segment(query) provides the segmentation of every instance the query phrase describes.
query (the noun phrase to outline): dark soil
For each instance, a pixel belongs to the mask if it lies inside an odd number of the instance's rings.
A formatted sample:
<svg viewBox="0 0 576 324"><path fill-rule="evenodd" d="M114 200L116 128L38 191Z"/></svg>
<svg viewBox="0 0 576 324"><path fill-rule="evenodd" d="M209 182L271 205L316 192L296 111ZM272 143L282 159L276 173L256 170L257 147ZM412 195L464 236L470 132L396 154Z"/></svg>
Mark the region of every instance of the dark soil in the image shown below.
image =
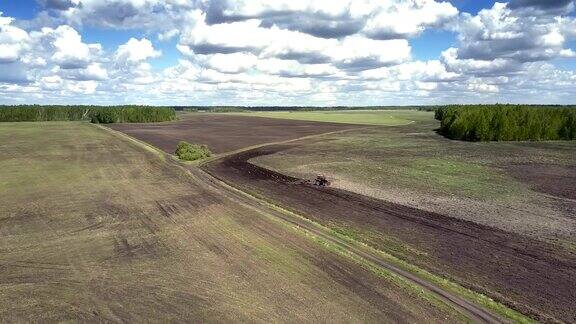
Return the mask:
<svg viewBox="0 0 576 324"><path fill-rule="evenodd" d="M428 270L447 277L463 285L484 293L540 320L576 322L576 254L552 245L516 234L426 211L382 201L339 189L314 186L301 179L286 176L251 164L248 160L255 157L274 153L286 149L290 145L274 145L247 151L212 162L205 167L211 174L227 182L261 195L285 207L326 225L369 231L374 234L368 239L362 237L366 243L387 251L391 251L390 242L400 242L396 255Z"/></svg>
<svg viewBox="0 0 576 324"><path fill-rule="evenodd" d="M506 167L510 174L519 180L529 184L535 190L555 196L572 199L576 199L576 166L570 166L534 164L515 164Z"/></svg>
<svg viewBox="0 0 576 324"><path fill-rule="evenodd" d="M173 122L146 124L111 124L109 127L151 144L169 153L173 153L179 141L187 141L193 143L208 145L211 151L215 153L227 152L260 144L276 142L300 138L306 136L325 133L335 131L361 127L362 126L336 123L330 123L241 116L218 114L203 114L199 113L182 116L180 120Z"/></svg>

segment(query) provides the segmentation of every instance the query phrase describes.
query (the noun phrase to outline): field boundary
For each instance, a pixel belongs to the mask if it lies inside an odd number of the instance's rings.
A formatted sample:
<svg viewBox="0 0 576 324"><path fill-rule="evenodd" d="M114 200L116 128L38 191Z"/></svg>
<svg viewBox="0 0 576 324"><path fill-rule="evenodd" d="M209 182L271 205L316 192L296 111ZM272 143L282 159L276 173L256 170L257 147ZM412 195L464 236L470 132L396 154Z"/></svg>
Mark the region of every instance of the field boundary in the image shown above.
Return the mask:
<svg viewBox="0 0 576 324"><path fill-rule="evenodd" d="M391 275L399 277L409 284L429 292L436 298L441 300L446 304L476 322L491 323L499 323L511 321L530 324L533 320L518 312L482 294L470 290L457 284L405 262L385 252L374 248L338 233L301 215L296 214L262 198L238 188L220 179L200 168L204 164L245 151L270 145L282 144L339 133L368 128L376 126L368 126L312 135L290 140L261 144L217 155L211 158L196 162L183 163L171 155L147 143L115 130L98 125L94 125L104 130L121 137L146 150L160 156L163 161L169 162L195 179L210 185L211 189L223 194L234 201L275 219L283 221L287 225L295 227L316 238L348 252L351 259L357 262L359 257L362 264L369 267L376 267L385 271Z"/></svg>

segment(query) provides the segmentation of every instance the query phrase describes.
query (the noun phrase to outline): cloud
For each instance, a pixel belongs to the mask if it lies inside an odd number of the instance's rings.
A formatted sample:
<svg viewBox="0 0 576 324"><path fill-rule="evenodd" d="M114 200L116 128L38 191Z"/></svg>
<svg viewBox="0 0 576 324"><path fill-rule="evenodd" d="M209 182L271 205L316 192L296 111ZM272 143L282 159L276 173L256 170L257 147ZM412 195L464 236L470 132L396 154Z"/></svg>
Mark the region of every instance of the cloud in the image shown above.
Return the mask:
<svg viewBox="0 0 576 324"><path fill-rule="evenodd" d="M570 46L576 37L576 21L572 15L573 1L512 0L508 3L498 3L475 14L461 13L447 1L419 0L336 0L328 1L286 0L38 0L44 10L31 20L26 21L0 16L0 101L41 99L45 102L68 102L179 104L299 104L404 104L459 102L530 101L567 102L572 100L576 82L575 71L555 68L553 63L562 58L573 58L576 54ZM452 32L458 39L435 58L420 60L410 45L419 37L427 37L426 30ZM134 37L116 48L86 43L81 36L87 25L111 33L121 28ZM181 58L166 67L170 55L162 56L157 41L165 48L175 43Z"/></svg>
<svg viewBox="0 0 576 324"><path fill-rule="evenodd" d="M29 36L26 31L12 25L14 19L10 17L4 17L1 11L0 13L0 64L5 63L12 63L18 61L25 50L29 41Z"/></svg>
<svg viewBox="0 0 576 324"><path fill-rule="evenodd" d="M89 95L89 94L93 94L95 93L98 86L98 83L94 81L79 81L77 82L71 82L66 84L66 89L70 91L71 93Z"/></svg>
<svg viewBox="0 0 576 324"><path fill-rule="evenodd" d="M207 67L224 73L238 73L247 71L251 68L256 64L258 60L256 56L252 54L248 53L233 53L231 54L217 54L200 57L197 59L200 61Z"/></svg>
<svg viewBox="0 0 576 324"><path fill-rule="evenodd" d="M430 83L433 82L446 82L460 79L462 77L459 73L448 71L445 64L438 60L431 60L429 61L419 61L409 62L394 66L363 71L360 75L361 79L368 80L379 80L388 79L404 81L413 81Z"/></svg>
<svg viewBox="0 0 576 324"><path fill-rule="evenodd" d="M442 52L441 59L442 62L448 70L456 73L477 76L486 76L505 75L519 71L522 67L521 63L511 59L501 58L490 59L486 60L482 59L472 59L474 58L463 59L458 57L458 48L450 48Z"/></svg>
<svg viewBox="0 0 576 324"><path fill-rule="evenodd" d="M50 91L55 90L59 90L61 89L64 82L62 78L60 76L55 75L51 76L41 77L39 84L42 89Z"/></svg>
<svg viewBox="0 0 576 324"><path fill-rule="evenodd" d="M120 45L114 55L115 62L120 65L124 66L139 63L151 58L156 58L161 56L162 52L154 49L153 45L151 41L145 38L139 40L135 38L131 38L126 44Z"/></svg>
<svg viewBox="0 0 576 324"><path fill-rule="evenodd" d="M276 58L288 60L294 60L304 64L321 64L332 63L344 69L359 70L403 62L410 58L410 46L406 40L373 40L357 35L346 37L342 39L327 39L316 37L297 31L288 30L273 26L269 28L262 27L260 21L256 19L211 25L206 24L203 13L198 13L197 19L191 29L182 34L179 46L181 52L190 56L212 54L228 54L240 52L250 53L261 58Z"/></svg>
<svg viewBox="0 0 576 324"><path fill-rule="evenodd" d="M546 12L552 14L557 14L566 13L574 9L574 0L513 0L508 3L508 7L512 9L522 9L537 10L541 12Z"/></svg>
<svg viewBox="0 0 576 324"><path fill-rule="evenodd" d="M75 26L86 25L110 28L125 29L137 29L144 28L157 31L159 30L165 32L171 30L180 25L186 17L186 12L194 7L196 3L201 1L175 0L42 0L45 6L49 9L54 9L59 18L63 19L69 24Z"/></svg>
<svg viewBox="0 0 576 324"><path fill-rule="evenodd" d="M28 32L23 29L13 26L14 19L0 15L0 67L1 71L0 82L15 85L4 89L11 91L24 92L28 94L35 93L41 98L46 91L61 93L67 91L75 93L94 94L100 81L108 80L109 76L107 68L104 64L104 52L100 44L88 44L83 42L80 34L72 26L62 25L55 28L46 27Z"/></svg>
<svg viewBox="0 0 576 324"><path fill-rule="evenodd" d="M66 10L79 4L79 0L41 0L40 3L45 7L49 9L62 10Z"/></svg>
<svg viewBox="0 0 576 324"><path fill-rule="evenodd" d="M414 37L423 32L426 28L433 27L438 27L456 17L458 13L457 9L447 2L438 2L430 0L425 0L421 1L410 1L398 2L388 7L383 6L376 11L366 22L363 32L370 37L376 39L394 39Z"/></svg>
<svg viewBox="0 0 576 324"><path fill-rule="evenodd" d="M23 84L29 83L30 81L29 77L28 77L24 66L20 63L16 62L10 63L0 63L0 67L1 71L0 76L0 83Z"/></svg>
<svg viewBox="0 0 576 324"><path fill-rule="evenodd" d="M416 36L427 27L438 26L457 15L458 10L447 2L437 2L433 0L379 1L367 1L335 0L327 2L309 1L294 1L282 0L273 2L262 0L246 0L232 1L221 0L209 2L205 7L208 25L257 19L261 20L264 26L278 26L282 28L303 32L320 38L338 38L352 35L361 31L367 36L378 39L389 39L411 37Z"/></svg>
<svg viewBox="0 0 576 324"><path fill-rule="evenodd" d="M51 58L52 61L57 64L63 69L70 69L85 68L97 56L101 54L102 48L100 44L87 44L82 42L81 35L73 28L63 24L55 29L49 28L43 28L41 32L42 36L44 42L48 42L54 48L54 52Z"/></svg>
<svg viewBox="0 0 576 324"><path fill-rule="evenodd" d="M278 75L284 77L326 77L339 75L341 76L346 75L331 64L302 64L294 60L285 60L274 58L259 60L257 64L257 69L264 73L272 75Z"/></svg>
<svg viewBox="0 0 576 324"><path fill-rule="evenodd" d="M477 16L464 15L457 29L460 44L457 53L458 58L463 59L489 60L502 59L508 59L521 62L545 61L560 57L571 57L575 54L571 50L564 47L566 40L565 28L569 24L573 24L573 19L569 18L559 19L546 16L519 16L504 3L497 3L490 9L481 10Z"/></svg>
<svg viewBox="0 0 576 324"><path fill-rule="evenodd" d="M93 63L82 69L64 70L60 71L60 75L65 79L81 81L104 81L109 78L108 71L102 67L100 63Z"/></svg>
<svg viewBox="0 0 576 324"><path fill-rule="evenodd" d="M381 40L383 41L369 39L359 36L349 36L340 41L338 45L330 49L329 54L334 64L345 69L360 70L382 66L398 64L408 60L410 57L411 48L407 40L402 39L388 40Z"/></svg>

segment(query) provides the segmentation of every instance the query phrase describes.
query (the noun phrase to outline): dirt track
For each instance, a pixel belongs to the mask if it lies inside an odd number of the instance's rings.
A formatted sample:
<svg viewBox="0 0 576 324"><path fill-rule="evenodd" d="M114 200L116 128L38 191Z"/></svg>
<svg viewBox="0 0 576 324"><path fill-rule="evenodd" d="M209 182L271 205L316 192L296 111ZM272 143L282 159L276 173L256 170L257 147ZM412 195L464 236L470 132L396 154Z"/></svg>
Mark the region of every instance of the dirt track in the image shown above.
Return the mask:
<svg viewBox="0 0 576 324"><path fill-rule="evenodd" d="M397 255L410 262L450 278L464 285L483 292L524 312L532 314L544 320L576 321L576 315L572 310L576 308L576 255L568 251L561 251L556 247L518 235L437 214L373 199L346 191L330 188L319 188L306 184L299 180L250 164L248 159L284 150L286 146L276 145L256 149L237 154L212 163L206 166L206 170L227 182L264 196L283 206L328 226L373 228L376 233L373 240L367 243L389 251L390 242L402 242Z"/></svg>
<svg viewBox="0 0 576 324"><path fill-rule="evenodd" d="M183 140L195 143L208 145L211 150L216 153L227 152L260 144L269 143L300 138L306 136L360 127L356 125L351 125L335 123L326 123L268 118L260 118L219 114L197 114L182 115L181 120L173 122L150 124L111 124L109 127L151 144L168 153L173 153L179 141Z"/></svg>

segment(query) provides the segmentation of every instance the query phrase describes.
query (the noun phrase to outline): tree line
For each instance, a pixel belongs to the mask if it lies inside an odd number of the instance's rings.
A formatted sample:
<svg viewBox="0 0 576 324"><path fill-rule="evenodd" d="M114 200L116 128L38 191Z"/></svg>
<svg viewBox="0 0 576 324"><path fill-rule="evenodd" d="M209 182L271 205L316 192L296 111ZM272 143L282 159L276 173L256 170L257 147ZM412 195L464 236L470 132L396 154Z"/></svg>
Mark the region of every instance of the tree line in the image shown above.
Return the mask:
<svg viewBox="0 0 576 324"><path fill-rule="evenodd" d="M158 122L174 120L176 116L175 110L170 107L130 106L58 106L23 105L19 106L0 106L0 122L22 122L26 121L30 122L43 121L77 121L88 120L94 123L137 123Z"/></svg>
<svg viewBox="0 0 576 324"><path fill-rule="evenodd" d="M410 110L433 111L439 106L173 106L177 111L196 112L238 112L285 111L333 111L356 110Z"/></svg>
<svg viewBox="0 0 576 324"><path fill-rule="evenodd" d="M441 122L440 133L450 138L471 141L521 141L530 140L534 141L549 140L576 140L576 108L569 106L545 106L523 105L499 105L469 105L463 106L455 105L438 108L435 113L435 118Z"/></svg>

